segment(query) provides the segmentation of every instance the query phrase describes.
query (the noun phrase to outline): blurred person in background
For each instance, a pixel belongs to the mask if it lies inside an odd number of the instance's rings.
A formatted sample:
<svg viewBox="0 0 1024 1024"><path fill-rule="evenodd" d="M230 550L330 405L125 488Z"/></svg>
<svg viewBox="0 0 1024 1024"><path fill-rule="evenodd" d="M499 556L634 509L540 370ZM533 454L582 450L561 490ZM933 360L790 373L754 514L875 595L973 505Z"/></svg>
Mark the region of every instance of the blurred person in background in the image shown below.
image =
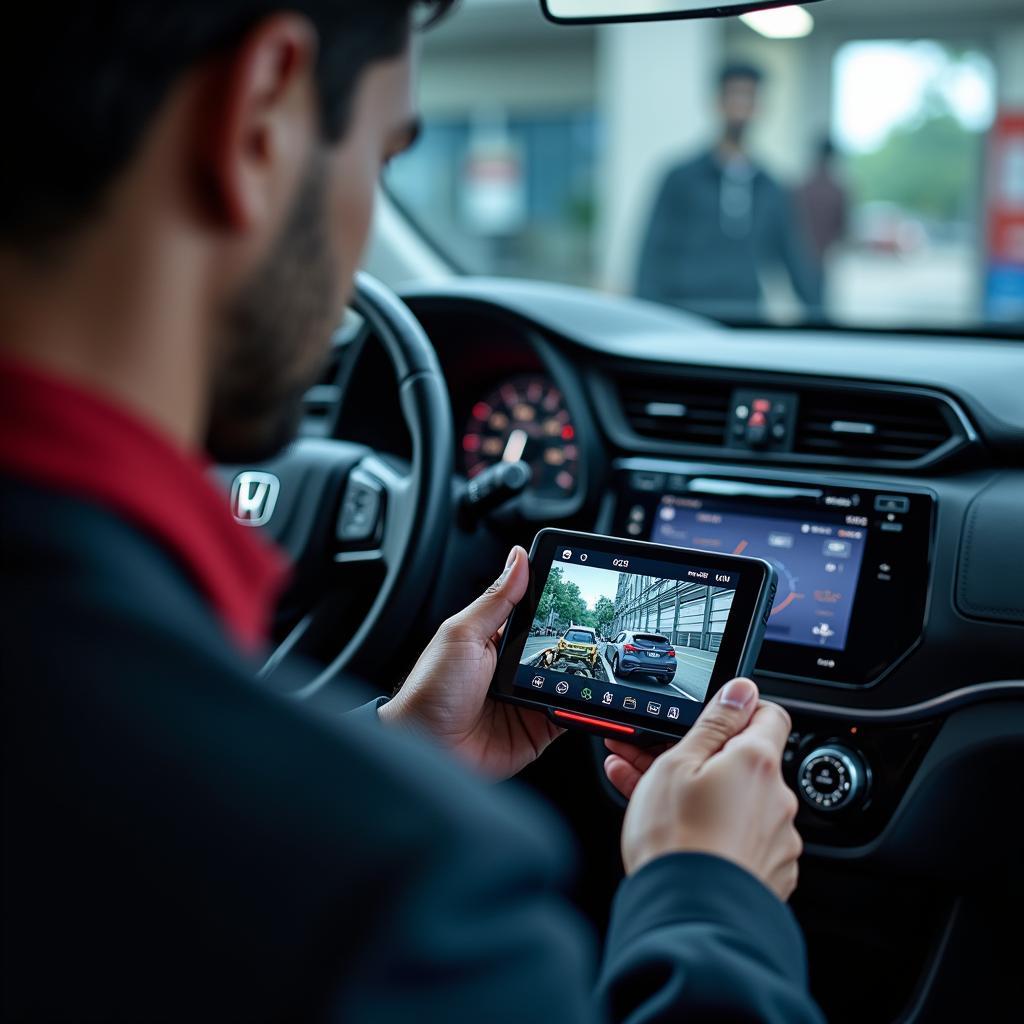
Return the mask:
<svg viewBox="0 0 1024 1024"><path fill-rule="evenodd" d="M723 67L718 78L718 112L722 130L713 148L671 169L659 189L639 258L636 292L639 297L728 319L746 320L763 318L763 275L768 268L783 267L799 300L809 311L820 307L819 279L812 266L790 197L766 170L759 166L748 150L750 128L757 115L762 81L761 70L750 64L730 63Z"/></svg>
<svg viewBox="0 0 1024 1024"><path fill-rule="evenodd" d="M837 154L831 139L826 137L819 142L814 166L809 176L796 192L796 203L808 241L814 268L820 279L820 290L823 295L827 284L828 257L830 253L845 237L847 231L849 202L848 192L837 166Z"/></svg>

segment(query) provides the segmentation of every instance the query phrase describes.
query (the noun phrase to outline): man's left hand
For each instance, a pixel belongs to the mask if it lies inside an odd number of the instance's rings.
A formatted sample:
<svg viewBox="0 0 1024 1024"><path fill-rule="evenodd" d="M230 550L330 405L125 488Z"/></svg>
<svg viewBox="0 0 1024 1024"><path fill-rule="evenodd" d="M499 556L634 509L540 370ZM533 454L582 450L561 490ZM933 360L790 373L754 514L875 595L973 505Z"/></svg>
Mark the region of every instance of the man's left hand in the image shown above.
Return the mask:
<svg viewBox="0 0 1024 1024"><path fill-rule="evenodd" d="M501 779L511 777L538 757L548 745L562 733L543 712L496 701L486 695L496 666L501 627L526 591L529 575L527 553L518 545L512 549L504 571L479 599L443 623L395 697L378 710L382 721L407 726L427 734L488 776Z"/></svg>

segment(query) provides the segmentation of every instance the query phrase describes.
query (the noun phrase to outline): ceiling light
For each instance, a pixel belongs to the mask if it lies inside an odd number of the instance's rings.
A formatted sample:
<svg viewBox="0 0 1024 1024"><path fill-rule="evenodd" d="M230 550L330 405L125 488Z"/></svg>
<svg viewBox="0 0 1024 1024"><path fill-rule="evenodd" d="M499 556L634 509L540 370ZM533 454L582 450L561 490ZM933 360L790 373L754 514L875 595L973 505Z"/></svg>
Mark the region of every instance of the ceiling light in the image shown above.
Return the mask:
<svg viewBox="0 0 1024 1024"><path fill-rule="evenodd" d="M806 37L813 31L814 23L811 14L802 7L794 5L747 13L739 16L741 20L749 27L765 37L777 39Z"/></svg>

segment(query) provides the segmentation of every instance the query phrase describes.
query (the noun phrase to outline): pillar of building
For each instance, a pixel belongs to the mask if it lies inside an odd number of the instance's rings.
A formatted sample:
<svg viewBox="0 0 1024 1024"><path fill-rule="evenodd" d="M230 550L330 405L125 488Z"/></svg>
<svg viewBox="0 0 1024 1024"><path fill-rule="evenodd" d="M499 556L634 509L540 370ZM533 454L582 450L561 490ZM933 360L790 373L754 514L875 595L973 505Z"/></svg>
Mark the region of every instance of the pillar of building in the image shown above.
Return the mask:
<svg viewBox="0 0 1024 1024"><path fill-rule="evenodd" d="M704 587L704 609L701 642L700 646L702 650L709 651L711 647L710 632L712 604L710 587Z"/></svg>
<svg viewBox="0 0 1024 1024"><path fill-rule="evenodd" d="M671 164L709 143L714 133L714 79L721 60L722 26L715 19L602 26L598 35L597 70L598 108L604 125L598 170L597 276L603 288L629 293L634 285L636 261L657 187Z"/></svg>

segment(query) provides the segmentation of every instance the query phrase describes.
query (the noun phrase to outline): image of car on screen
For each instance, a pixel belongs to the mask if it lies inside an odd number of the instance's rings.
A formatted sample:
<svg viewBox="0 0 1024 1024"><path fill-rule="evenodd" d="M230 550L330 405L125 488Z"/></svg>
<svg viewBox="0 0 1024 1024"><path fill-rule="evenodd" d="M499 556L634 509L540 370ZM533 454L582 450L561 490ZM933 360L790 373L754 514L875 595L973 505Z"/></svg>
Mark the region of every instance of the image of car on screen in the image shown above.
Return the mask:
<svg viewBox="0 0 1024 1024"><path fill-rule="evenodd" d="M554 644L541 640L539 649L533 644L533 650L528 651L526 661L532 665L591 678L607 679L607 674L601 661L596 630L590 627L571 624L558 635Z"/></svg>
<svg viewBox="0 0 1024 1024"><path fill-rule="evenodd" d="M667 637L655 633L624 631L619 633L607 646L605 656L609 661L613 675L620 679L629 679L636 674L642 674L666 683L674 679L677 669L676 652Z"/></svg>
<svg viewBox="0 0 1024 1024"><path fill-rule="evenodd" d="M582 626L572 626L559 637L556 647L556 658L561 660L584 663L592 669L596 666L598 655L598 640L594 629Z"/></svg>
<svg viewBox="0 0 1024 1024"><path fill-rule="evenodd" d="M711 678L735 591L696 581L626 572L592 565L560 562L551 566L519 659L523 665L594 679L598 684L624 685L700 701L704 699Z"/></svg>

